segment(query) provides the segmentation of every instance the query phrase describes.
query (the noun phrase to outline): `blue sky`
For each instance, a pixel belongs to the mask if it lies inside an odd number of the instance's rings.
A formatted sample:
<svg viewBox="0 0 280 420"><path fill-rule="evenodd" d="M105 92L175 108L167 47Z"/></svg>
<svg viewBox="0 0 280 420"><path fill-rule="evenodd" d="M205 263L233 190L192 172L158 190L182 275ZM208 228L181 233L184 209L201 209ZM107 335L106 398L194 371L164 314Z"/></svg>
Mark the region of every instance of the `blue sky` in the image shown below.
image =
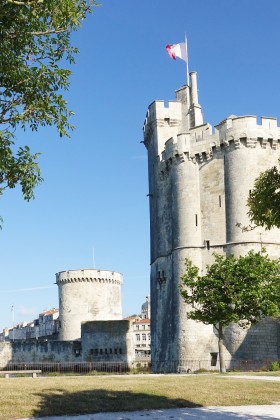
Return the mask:
<svg viewBox="0 0 280 420"><path fill-rule="evenodd" d="M81 30L73 35L73 43L81 50L72 69L71 85L67 96L70 108L76 112L73 121L76 127L71 139L60 139L54 129L45 128L34 134L17 132L18 143L29 144L34 152L41 151L40 162L44 182L35 191L36 199L28 203L24 202L18 189L6 192L1 198L0 213L4 220L3 228L0 233L1 249L0 257L1 287L0 328L12 325L11 305L14 305L15 323L34 319L43 310L58 306L57 288L54 284L56 271L93 267L93 249L96 268L121 271L124 277L122 292L124 316L138 312L149 290L149 218L146 150L141 142L143 123L148 105L156 99L174 100L176 90L186 82L184 61L171 61L165 50L165 44L182 42L187 33L189 52L189 70L198 72L199 100L202 106L205 120L214 126L230 114L280 117L279 96L280 55L279 42L280 0L274 0L140 0L103 0L101 4L85 22Z"/></svg>

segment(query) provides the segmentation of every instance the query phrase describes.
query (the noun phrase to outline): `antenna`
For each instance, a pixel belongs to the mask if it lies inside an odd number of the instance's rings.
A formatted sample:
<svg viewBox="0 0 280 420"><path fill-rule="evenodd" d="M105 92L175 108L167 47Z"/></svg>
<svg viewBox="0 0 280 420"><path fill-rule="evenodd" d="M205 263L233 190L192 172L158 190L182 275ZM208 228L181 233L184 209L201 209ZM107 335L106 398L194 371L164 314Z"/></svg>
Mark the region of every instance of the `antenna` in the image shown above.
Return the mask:
<svg viewBox="0 0 280 420"><path fill-rule="evenodd" d="M92 249L93 266L94 269L95 267L95 255L94 246Z"/></svg>

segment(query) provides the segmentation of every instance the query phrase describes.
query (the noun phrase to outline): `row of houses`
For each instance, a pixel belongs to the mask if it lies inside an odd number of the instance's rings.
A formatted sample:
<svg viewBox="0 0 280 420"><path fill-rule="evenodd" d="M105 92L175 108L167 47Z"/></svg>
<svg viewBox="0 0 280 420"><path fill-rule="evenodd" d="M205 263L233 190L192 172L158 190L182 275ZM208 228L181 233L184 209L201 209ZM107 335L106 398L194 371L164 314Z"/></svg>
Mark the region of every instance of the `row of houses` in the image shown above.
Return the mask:
<svg viewBox="0 0 280 420"><path fill-rule="evenodd" d="M24 322L14 325L13 327L5 328L3 330L0 334L0 341L30 340L33 339L37 340L40 339L49 339L54 340L58 338L59 324L59 310L54 308L40 313L38 318L30 322Z"/></svg>

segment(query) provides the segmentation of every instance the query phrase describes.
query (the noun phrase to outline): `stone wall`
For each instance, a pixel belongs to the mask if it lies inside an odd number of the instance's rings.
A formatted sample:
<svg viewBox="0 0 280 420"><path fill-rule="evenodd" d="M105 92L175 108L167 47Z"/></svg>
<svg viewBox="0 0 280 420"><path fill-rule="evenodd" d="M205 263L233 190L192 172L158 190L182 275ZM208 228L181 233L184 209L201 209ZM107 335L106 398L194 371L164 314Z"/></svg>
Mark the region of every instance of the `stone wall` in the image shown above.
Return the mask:
<svg viewBox="0 0 280 420"><path fill-rule="evenodd" d="M11 361L12 361L12 347L10 342L0 342L0 366L4 366Z"/></svg>
<svg viewBox="0 0 280 420"><path fill-rule="evenodd" d="M234 324L229 326L226 331L225 345L228 352L232 355L234 360L253 361L259 361L260 365L265 364L266 360L271 361L280 360L280 320L270 318L266 318L247 329L240 328Z"/></svg>
<svg viewBox="0 0 280 420"><path fill-rule="evenodd" d="M6 342L0 343L0 365L3 366L9 362L14 363L35 363L58 362L74 362L81 361L80 352L77 345L79 343L54 341L46 341L42 342L38 341L18 341L14 342Z"/></svg>
<svg viewBox="0 0 280 420"><path fill-rule="evenodd" d="M134 358L134 338L132 321L127 320L122 320L118 321L96 321L84 323L82 325L82 339L83 359L84 361L107 362L121 362L129 364L127 365L132 365Z"/></svg>

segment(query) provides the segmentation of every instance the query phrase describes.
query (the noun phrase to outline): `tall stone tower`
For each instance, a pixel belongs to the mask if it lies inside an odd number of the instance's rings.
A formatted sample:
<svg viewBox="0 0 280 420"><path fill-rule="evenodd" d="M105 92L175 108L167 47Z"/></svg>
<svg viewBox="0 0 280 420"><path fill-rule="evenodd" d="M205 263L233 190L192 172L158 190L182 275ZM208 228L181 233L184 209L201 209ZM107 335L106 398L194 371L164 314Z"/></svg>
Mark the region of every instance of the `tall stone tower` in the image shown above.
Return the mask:
<svg viewBox="0 0 280 420"><path fill-rule="evenodd" d="M259 125L255 116L230 116L216 126L214 132L208 123L204 123L201 108L198 101L197 81L196 72L191 72L190 77L191 83L180 88L176 93L176 100L165 105L163 101L155 101L149 106L144 125L144 143L148 152L149 193L150 207L151 275L151 323L152 345L152 366L154 371L177 371L180 366L187 366L191 360L207 360L217 351L216 338L212 327L187 319L187 307L180 296L179 289L180 279L185 269L185 257L191 259L203 272L208 264L213 262L213 253L243 255L252 249L259 251L264 245L271 257L280 257L280 232L276 229L269 231L259 228L246 233L237 227L237 223L248 225L246 201L255 180L260 172L278 164L280 137L280 131L276 119L263 117ZM241 336L235 333L228 342L234 341L234 345L230 346L228 357L234 357L231 349L237 350L242 343L237 343ZM277 353L275 345L272 352Z"/></svg>
<svg viewBox="0 0 280 420"><path fill-rule="evenodd" d="M60 341L76 340L81 338L81 322L93 321L122 320L122 315L121 294L122 274L106 270L90 269L82 269L80 270L73 270L63 271L56 274L56 283L59 289L59 314L60 326L59 337Z"/></svg>

